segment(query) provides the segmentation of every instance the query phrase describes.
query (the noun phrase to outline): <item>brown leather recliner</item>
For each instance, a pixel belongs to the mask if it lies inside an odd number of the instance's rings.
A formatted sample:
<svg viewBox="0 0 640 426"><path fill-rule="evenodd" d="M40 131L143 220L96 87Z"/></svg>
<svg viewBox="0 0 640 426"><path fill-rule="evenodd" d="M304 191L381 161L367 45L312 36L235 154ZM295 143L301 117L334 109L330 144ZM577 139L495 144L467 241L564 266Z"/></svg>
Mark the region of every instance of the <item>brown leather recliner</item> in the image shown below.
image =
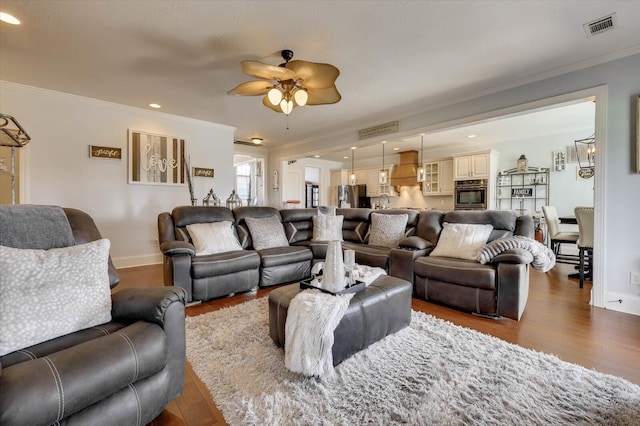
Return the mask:
<svg viewBox="0 0 640 426"><path fill-rule="evenodd" d="M56 338L0 356L0 425L31 425L74 424L83 425L146 424L159 415L167 403L182 393L185 369L185 294L179 287L125 288L112 295L112 321ZM47 249L66 246L56 239L57 228L51 226L50 214L42 215L43 211L57 211L57 224L70 228L76 245L100 239L101 235L90 216L80 210L55 208L48 206L0 205L0 245L23 249ZM109 275L111 289L119 283L118 275L109 258Z"/></svg>
<svg viewBox="0 0 640 426"><path fill-rule="evenodd" d="M492 263L482 264L474 260L466 260L448 257L423 256L417 258L414 264L414 281L415 295L428 301L443 304L473 313L493 317L502 316L516 320L520 319L528 299L530 264L533 260L531 253L522 249L510 249L493 258ZM449 212L429 211L420 213L416 235L436 247L444 223L492 224L493 229L488 241L492 241L498 238L519 235L533 238L534 230L533 221L530 216L519 216L509 211L457 211Z"/></svg>
<svg viewBox="0 0 640 426"><path fill-rule="evenodd" d="M236 220L232 211L225 207L191 206L181 206L173 209L172 213L164 212L158 216L158 228L160 248L163 254L164 285L173 285L183 288L187 293L187 302L206 300L252 289L258 287L259 279L260 256L253 250L243 250L207 255L197 255L186 227L192 224L228 221L234 224L234 231Z"/></svg>

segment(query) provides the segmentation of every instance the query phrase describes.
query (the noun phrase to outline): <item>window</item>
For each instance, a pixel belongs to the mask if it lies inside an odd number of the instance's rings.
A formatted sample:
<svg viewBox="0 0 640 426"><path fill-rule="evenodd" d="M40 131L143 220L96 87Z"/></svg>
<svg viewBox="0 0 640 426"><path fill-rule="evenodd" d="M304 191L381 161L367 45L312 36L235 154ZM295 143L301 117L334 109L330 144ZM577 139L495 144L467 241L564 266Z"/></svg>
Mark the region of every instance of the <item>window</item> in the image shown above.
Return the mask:
<svg viewBox="0 0 640 426"><path fill-rule="evenodd" d="M251 183L252 179L252 163L248 162L240 164L235 167L236 175L236 192L239 197L244 200L251 198L252 187Z"/></svg>

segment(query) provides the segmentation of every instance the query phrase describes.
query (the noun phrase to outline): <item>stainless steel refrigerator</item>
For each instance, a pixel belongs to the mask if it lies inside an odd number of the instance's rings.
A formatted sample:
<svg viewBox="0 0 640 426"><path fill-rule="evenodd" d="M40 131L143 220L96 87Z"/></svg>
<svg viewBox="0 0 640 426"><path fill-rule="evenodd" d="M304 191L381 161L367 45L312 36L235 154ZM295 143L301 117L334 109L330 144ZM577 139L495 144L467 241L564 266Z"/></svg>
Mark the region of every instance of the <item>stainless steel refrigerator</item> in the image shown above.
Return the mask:
<svg viewBox="0 0 640 426"><path fill-rule="evenodd" d="M337 206L341 208L350 207L359 207L370 208L371 204L370 197L366 197L366 185L356 185L352 186L348 185L338 185L338 195Z"/></svg>

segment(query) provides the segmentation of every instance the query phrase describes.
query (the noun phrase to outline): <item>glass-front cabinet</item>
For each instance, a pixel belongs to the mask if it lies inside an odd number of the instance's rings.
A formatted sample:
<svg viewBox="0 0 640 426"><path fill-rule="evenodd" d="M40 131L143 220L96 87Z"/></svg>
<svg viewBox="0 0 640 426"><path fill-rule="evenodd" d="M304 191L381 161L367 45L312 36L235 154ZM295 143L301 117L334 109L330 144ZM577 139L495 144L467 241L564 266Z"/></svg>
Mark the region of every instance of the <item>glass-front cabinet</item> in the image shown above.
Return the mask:
<svg viewBox="0 0 640 426"><path fill-rule="evenodd" d="M447 160L433 161L424 163L425 173L425 180L422 185L422 189L423 195L452 195L454 187L453 180L453 159L445 159Z"/></svg>
<svg viewBox="0 0 640 426"><path fill-rule="evenodd" d="M549 168L540 168L528 167L528 171L524 173L518 173L516 168L503 171L497 175L496 190L496 208L499 210L510 210L514 211L519 215L529 215L533 216L540 213L542 206L549 204Z"/></svg>
<svg viewBox="0 0 640 426"><path fill-rule="evenodd" d="M423 184L423 194L430 194L439 193L440 189L439 180L439 162L433 162L424 164L425 172L425 180Z"/></svg>

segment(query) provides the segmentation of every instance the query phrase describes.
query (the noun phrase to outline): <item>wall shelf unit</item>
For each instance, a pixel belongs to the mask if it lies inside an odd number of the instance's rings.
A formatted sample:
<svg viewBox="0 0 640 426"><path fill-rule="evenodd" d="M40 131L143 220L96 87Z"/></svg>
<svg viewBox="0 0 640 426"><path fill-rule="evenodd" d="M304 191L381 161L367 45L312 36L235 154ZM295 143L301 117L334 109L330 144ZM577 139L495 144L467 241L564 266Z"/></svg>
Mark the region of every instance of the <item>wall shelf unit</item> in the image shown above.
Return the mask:
<svg viewBox="0 0 640 426"><path fill-rule="evenodd" d="M528 167L527 173L517 172L517 168L502 171L498 174L496 184L496 206L497 210L511 210L520 215L529 215L533 216L540 213L542 206L549 204L549 168L542 168Z"/></svg>

